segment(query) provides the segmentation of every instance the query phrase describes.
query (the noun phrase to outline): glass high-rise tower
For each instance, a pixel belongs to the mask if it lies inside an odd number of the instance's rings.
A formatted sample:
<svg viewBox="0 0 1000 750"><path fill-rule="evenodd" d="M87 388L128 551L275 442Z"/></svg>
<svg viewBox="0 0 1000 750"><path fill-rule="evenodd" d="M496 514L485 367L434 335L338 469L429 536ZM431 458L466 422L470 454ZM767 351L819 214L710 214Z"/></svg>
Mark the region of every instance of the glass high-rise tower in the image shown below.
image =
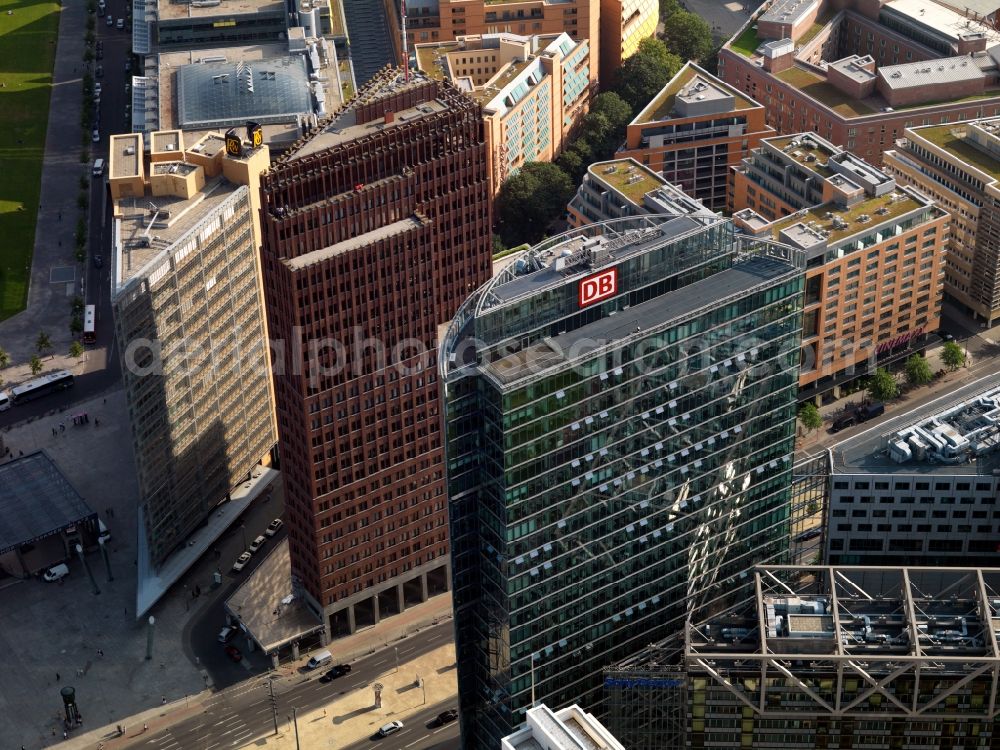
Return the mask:
<svg viewBox="0 0 1000 750"><path fill-rule="evenodd" d="M804 263L800 250L734 234L731 221L696 211L688 216L631 218L582 227L523 253L467 300L450 326L440 351L441 380L445 384L448 474L459 686L464 747L487 750L518 725L533 702L542 701L554 708L575 702L600 714L602 669L654 642L681 635L686 618L727 604L753 564L784 559L787 543Z"/></svg>

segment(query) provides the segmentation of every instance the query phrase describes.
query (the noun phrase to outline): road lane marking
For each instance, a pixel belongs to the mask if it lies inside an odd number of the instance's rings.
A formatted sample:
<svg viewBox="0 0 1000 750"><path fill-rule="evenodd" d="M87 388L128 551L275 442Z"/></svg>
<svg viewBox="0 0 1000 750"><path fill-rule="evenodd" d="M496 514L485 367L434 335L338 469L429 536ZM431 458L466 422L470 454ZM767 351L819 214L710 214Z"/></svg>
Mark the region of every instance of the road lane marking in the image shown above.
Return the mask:
<svg viewBox="0 0 1000 750"><path fill-rule="evenodd" d="M417 647L415 646L410 646L409 648L403 649L399 649L399 653L402 654L409 653L407 652L414 651Z"/></svg>
<svg viewBox="0 0 1000 750"><path fill-rule="evenodd" d="M408 748L420 742L425 739L427 738L425 737L420 737L412 742L405 745L403 747Z"/></svg>

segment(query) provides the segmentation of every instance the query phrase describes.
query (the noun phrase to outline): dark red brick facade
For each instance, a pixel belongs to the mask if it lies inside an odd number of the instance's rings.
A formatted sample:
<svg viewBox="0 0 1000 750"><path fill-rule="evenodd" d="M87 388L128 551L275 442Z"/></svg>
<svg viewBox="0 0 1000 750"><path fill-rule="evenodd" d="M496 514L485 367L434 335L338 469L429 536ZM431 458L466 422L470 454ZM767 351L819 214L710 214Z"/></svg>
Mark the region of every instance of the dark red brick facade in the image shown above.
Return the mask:
<svg viewBox="0 0 1000 750"><path fill-rule="evenodd" d="M448 520L436 364L438 327L450 319L466 296L489 278L491 259L491 207L482 117L479 105L446 83L423 79L405 83L393 72L359 92L353 117L341 115L314 135L271 168L262 181L263 271L274 357L276 399L292 573L328 618L333 631L355 629L355 606L373 598L374 620L379 620L379 598L396 587L403 607L403 583L431 567L448 565ZM357 137L341 138L340 123L351 122Z"/></svg>

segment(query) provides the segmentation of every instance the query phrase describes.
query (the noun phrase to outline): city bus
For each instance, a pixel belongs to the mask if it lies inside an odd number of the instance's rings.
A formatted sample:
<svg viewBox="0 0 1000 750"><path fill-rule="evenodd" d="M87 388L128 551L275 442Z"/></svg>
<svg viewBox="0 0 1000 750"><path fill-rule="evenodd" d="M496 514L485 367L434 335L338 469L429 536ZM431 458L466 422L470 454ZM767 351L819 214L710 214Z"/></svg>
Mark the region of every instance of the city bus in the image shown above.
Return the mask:
<svg viewBox="0 0 1000 750"><path fill-rule="evenodd" d="M96 343L96 305L86 305L84 313L84 324L82 340L84 344L92 344Z"/></svg>
<svg viewBox="0 0 1000 750"><path fill-rule="evenodd" d="M53 392L67 389L74 385L74 377L69 371L56 371L10 389L10 400L16 405L41 397Z"/></svg>

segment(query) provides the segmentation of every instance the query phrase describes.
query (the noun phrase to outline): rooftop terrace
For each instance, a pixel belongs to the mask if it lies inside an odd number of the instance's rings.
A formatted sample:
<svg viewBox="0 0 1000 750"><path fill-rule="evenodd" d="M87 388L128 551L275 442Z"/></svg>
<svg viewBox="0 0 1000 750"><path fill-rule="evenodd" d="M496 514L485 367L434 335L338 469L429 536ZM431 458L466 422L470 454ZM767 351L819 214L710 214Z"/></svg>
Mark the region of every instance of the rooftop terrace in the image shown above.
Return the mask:
<svg viewBox="0 0 1000 750"><path fill-rule="evenodd" d="M826 82L825 78L803 68L794 66L775 75L775 77L789 84L822 104L843 115L850 116L858 116L875 113L877 110L863 101L855 99L842 92L831 84Z"/></svg>
<svg viewBox="0 0 1000 750"><path fill-rule="evenodd" d="M633 122L639 124L669 119L672 115L677 95L680 90L691 82L696 76L700 76L713 86L725 94L735 97L735 111L749 109L761 106L747 98L738 91L705 71L688 62L639 114Z"/></svg>
<svg viewBox="0 0 1000 750"><path fill-rule="evenodd" d="M916 128L913 133L957 157L962 161L984 173L995 180L1000 180L1000 161L965 139L965 127L950 125L941 125Z"/></svg>
<svg viewBox="0 0 1000 750"><path fill-rule="evenodd" d="M170 0L161 0L157 5L157 14L161 20L168 21L192 18L207 18L219 16L228 16L240 14L252 14L268 12L273 13L284 13L285 4L279 0L224 0L217 4L197 4L190 2L174 2Z"/></svg>
<svg viewBox="0 0 1000 750"><path fill-rule="evenodd" d="M663 178L631 159L620 159L611 161L595 163L588 168L588 172L595 178L621 193L635 204L641 204L644 194L668 184Z"/></svg>
<svg viewBox="0 0 1000 750"><path fill-rule="evenodd" d="M830 177L835 173L825 163L840 150L829 147L825 142L813 137L803 137L806 133L768 138L763 141L797 162L801 166L812 171L825 178Z"/></svg>
<svg viewBox="0 0 1000 750"><path fill-rule="evenodd" d="M894 194L899 197L883 196L866 199L848 207L843 207L831 202L803 210L775 222L773 226L774 237L781 230L798 223L804 223L816 230L826 234L828 244L835 244L848 237L862 233L870 233L882 225L893 221L905 214L920 208L928 204L919 201L906 191Z"/></svg>

